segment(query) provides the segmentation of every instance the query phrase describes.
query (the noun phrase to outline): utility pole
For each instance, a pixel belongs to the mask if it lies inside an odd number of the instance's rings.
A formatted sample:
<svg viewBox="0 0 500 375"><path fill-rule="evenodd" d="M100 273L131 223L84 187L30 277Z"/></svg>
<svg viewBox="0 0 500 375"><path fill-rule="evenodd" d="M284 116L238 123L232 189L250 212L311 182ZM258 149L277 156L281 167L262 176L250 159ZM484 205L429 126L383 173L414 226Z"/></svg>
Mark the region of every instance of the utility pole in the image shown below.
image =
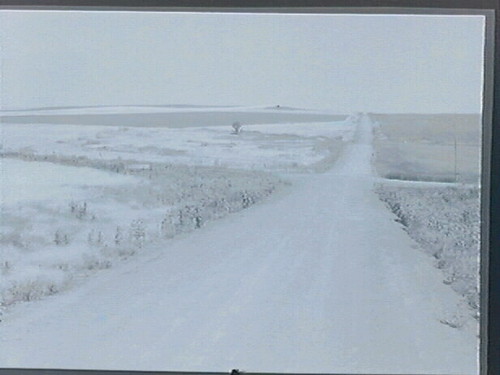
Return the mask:
<svg viewBox="0 0 500 375"><path fill-rule="evenodd" d="M459 182L458 181L457 166L457 139L456 128L456 124L454 124L454 171L455 183Z"/></svg>

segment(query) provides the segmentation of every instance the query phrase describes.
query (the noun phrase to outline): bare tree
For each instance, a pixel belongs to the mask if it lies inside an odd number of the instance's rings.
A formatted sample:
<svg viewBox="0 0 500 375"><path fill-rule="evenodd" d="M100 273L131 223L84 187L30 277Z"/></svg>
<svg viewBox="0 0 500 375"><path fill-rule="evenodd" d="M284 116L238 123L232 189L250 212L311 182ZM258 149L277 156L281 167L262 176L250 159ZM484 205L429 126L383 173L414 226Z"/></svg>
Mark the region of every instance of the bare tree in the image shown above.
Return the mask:
<svg viewBox="0 0 500 375"><path fill-rule="evenodd" d="M237 121L232 124L233 132L233 134L240 134L242 129L242 126L240 122Z"/></svg>

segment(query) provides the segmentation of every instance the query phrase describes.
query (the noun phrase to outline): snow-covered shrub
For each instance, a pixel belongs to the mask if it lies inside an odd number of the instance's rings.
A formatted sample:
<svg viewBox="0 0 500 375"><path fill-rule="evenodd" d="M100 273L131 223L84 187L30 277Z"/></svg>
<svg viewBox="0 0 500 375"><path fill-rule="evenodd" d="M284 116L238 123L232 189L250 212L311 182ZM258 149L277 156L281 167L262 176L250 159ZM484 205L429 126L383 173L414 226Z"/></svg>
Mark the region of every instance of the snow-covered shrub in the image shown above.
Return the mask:
<svg viewBox="0 0 500 375"><path fill-rule="evenodd" d="M112 266L112 262L110 260L101 258L95 254L90 254L84 253L83 256L83 263L82 265L84 269L91 271L96 270L107 269L111 267Z"/></svg>
<svg viewBox="0 0 500 375"><path fill-rule="evenodd" d="M55 233L54 236L54 243L58 246L64 246L70 244L69 235L58 229Z"/></svg>
<svg viewBox="0 0 500 375"><path fill-rule="evenodd" d="M69 278L61 271L52 270L36 274L35 273L21 274L5 280L5 284L0 292L0 305L6 307L15 303L36 300L46 296L55 294L64 289L68 284Z"/></svg>
<svg viewBox="0 0 500 375"><path fill-rule="evenodd" d="M122 228L119 226L117 226L116 229L114 237L114 244L117 246L121 245L124 239Z"/></svg>
<svg viewBox="0 0 500 375"><path fill-rule="evenodd" d="M91 229L87 236L87 241L90 246L102 246L104 243L104 239L103 232L99 230L97 230L93 228L94 229Z"/></svg>
<svg viewBox="0 0 500 375"><path fill-rule="evenodd" d="M139 248L143 247L146 240L146 231L143 220L141 219L137 219L133 221L132 222L129 229L129 235L131 243L135 246Z"/></svg>
<svg viewBox="0 0 500 375"><path fill-rule="evenodd" d="M380 183L376 190L379 196L397 216L397 220L403 225L409 236L419 243L422 249L434 257L436 266L444 271L444 282L450 286L461 295L465 297L469 305L477 312L479 308L479 266L480 244L480 210L479 189L465 186L449 187L413 187L391 186L386 183Z"/></svg>
<svg viewBox="0 0 500 375"><path fill-rule="evenodd" d="M71 201L69 205L70 208L70 212L76 217L81 220L87 217L88 215L88 211L87 202L85 201L80 203L78 202Z"/></svg>

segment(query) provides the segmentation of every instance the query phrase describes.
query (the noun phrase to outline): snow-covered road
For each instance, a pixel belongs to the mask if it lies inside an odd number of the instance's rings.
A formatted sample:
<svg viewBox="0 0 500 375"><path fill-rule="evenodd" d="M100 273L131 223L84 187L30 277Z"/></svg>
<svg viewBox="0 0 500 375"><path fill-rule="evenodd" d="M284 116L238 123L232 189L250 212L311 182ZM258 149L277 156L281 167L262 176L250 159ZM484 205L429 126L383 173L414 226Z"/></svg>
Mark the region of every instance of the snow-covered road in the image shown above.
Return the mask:
<svg viewBox="0 0 500 375"><path fill-rule="evenodd" d="M473 329L455 329L440 322L458 303L459 297L447 286L430 258L419 251L373 192L371 125L369 118L362 118L353 142L329 173L295 176L292 188L265 202L212 223L186 236L172 240L164 250L139 257L114 269L101 273L69 292L40 301L17 306L0 324L0 367L33 367L150 370L228 371L237 368L252 372L339 372L477 374L477 340Z"/></svg>

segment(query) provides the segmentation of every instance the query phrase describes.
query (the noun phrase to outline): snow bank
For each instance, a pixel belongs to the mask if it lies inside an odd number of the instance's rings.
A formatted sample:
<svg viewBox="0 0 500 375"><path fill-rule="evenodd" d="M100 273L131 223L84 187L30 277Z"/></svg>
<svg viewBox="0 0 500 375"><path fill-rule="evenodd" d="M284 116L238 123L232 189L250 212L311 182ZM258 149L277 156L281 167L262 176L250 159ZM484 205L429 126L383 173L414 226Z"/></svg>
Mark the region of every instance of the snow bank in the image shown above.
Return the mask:
<svg viewBox="0 0 500 375"><path fill-rule="evenodd" d="M475 311L476 317L479 313L479 265L480 243L480 211L479 188L465 186L427 187L393 186L389 183L379 183L376 190L379 196L397 216L399 221L410 236L419 243L422 249L436 259L435 265L443 271L445 276L444 283L448 284L461 295L465 297L468 304Z"/></svg>

